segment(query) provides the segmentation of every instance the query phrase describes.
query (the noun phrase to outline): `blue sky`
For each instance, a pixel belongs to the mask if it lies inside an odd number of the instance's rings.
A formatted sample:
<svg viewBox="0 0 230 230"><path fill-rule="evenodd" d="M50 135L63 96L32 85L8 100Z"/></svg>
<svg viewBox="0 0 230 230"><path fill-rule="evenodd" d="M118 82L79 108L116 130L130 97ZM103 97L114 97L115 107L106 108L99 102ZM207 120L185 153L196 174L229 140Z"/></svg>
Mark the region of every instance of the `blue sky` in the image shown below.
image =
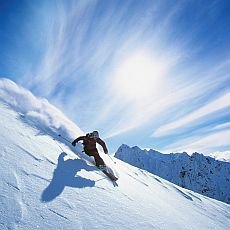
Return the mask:
<svg viewBox="0 0 230 230"><path fill-rule="evenodd" d="M230 2L226 0L192 0L186 1L156 0L146 1L94 0L42 1L28 0L0 0L0 76L12 79L17 83L32 91L36 96L44 97L59 108L69 117L84 131L99 130L102 137L106 139L110 150L114 151L123 143L133 146L137 145L143 148L151 148L167 152L185 151L192 152L197 151L205 153L230 150L230 6Z"/></svg>

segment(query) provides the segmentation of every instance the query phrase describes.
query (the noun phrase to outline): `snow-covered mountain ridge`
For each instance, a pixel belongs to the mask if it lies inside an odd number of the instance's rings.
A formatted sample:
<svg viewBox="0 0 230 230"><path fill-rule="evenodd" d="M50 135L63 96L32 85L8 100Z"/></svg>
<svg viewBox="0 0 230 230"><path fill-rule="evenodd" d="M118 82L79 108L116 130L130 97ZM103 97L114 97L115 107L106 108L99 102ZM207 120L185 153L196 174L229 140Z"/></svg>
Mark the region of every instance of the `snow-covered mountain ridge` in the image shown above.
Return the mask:
<svg viewBox="0 0 230 230"><path fill-rule="evenodd" d="M215 199L230 203L230 163L216 160L213 158L197 153L193 153L190 157L187 153L165 154L152 150L142 150L136 146L132 148L126 145L122 145L118 150L115 155L115 157L130 164L145 170L161 177L167 180L184 188L186 188Z"/></svg>

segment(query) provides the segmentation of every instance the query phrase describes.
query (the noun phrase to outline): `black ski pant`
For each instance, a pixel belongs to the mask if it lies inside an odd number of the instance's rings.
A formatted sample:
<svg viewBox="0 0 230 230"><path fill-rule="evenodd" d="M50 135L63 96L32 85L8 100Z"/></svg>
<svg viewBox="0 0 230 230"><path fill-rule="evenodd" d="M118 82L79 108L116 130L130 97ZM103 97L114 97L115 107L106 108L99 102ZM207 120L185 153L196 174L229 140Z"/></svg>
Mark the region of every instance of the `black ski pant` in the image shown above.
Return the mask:
<svg viewBox="0 0 230 230"><path fill-rule="evenodd" d="M97 150L97 149L90 150L84 149L84 152L89 156L93 156L95 160L96 166L98 167L100 165L105 165L104 161L103 160L100 156Z"/></svg>

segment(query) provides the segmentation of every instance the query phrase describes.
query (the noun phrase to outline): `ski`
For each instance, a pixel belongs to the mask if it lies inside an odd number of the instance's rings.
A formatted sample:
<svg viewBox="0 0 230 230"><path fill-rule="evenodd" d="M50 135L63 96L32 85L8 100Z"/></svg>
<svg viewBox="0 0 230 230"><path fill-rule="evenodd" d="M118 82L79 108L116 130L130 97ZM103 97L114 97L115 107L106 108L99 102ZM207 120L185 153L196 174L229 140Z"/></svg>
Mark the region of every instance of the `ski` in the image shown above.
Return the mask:
<svg viewBox="0 0 230 230"><path fill-rule="evenodd" d="M105 174L111 181L113 183L114 187L118 186L117 182L115 182L119 179L111 173L106 170L102 170L98 169Z"/></svg>
<svg viewBox="0 0 230 230"><path fill-rule="evenodd" d="M119 179L116 177L112 174L104 170L102 172L106 175L113 181L117 181Z"/></svg>
<svg viewBox="0 0 230 230"><path fill-rule="evenodd" d="M114 187L117 187L118 185L116 181L119 179L112 174L106 171L102 171L111 181L113 183Z"/></svg>

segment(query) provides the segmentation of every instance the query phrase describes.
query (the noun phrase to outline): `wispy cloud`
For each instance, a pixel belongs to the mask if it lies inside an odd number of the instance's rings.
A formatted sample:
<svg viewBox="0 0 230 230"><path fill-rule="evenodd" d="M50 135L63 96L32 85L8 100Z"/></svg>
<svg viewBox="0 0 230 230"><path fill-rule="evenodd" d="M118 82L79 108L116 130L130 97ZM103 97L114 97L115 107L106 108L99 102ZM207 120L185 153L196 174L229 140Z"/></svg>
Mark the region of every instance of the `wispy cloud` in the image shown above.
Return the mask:
<svg viewBox="0 0 230 230"><path fill-rule="evenodd" d="M167 152L180 152L185 151L191 154L198 151L207 154L213 152L215 148L215 150L223 151L230 148L230 129L222 131L218 131L209 135L204 136L199 138L195 137L197 140L194 141L190 140L195 138L193 137L189 138L189 139L178 141L172 145L168 146L168 148L164 150Z"/></svg>
<svg viewBox="0 0 230 230"><path fill-rule="evenodd" d="M210 114L221 109L229 109L230 107L230 93L226 93L226 94L217 99L212 101L206 105L205 105L186 116L173 122L160 127L155 131L153 135L156 136L168 135L177 129L187 125L192 125L190 124L198 119L201 119Z"/></svg>
<svg viewBox="0 0 230 230"><path fill-rule="evenodd" d="M219 130L226 129L230 129L230 122L226 122L226 123L214 126L212 129L213 130Z"/></svg>

